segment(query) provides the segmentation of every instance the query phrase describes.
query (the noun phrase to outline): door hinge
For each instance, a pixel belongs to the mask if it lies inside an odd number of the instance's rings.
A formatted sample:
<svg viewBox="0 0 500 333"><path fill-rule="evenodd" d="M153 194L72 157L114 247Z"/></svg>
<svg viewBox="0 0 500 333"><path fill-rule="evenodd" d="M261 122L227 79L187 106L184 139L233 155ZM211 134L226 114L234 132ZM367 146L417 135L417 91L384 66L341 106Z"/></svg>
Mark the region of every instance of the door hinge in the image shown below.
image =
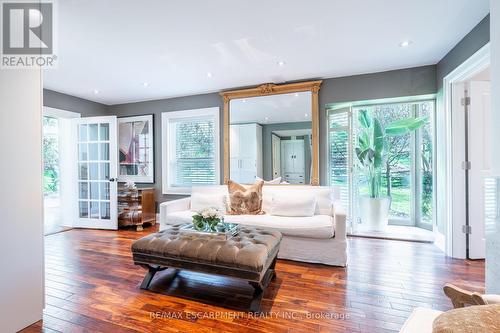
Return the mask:
<svg viewBox="0 0 500 333"><path fill-rule="evenodd" d="M467 225L463 225L462 228L462 232L465 234L472 234L472 230L471 226Z"/></svg>
<svg viewBox="0 0 500 333"><path fill-rule="evenodd" d="M462 169L465 170L470 170L471 168L471 162L469 161L463 161L462 164Z"/></svg>
<svg viewBox="0 0 500 333"><path fill-rule="evenodd" d="M466 106L467 104L467 106L471 104L471 98L469 97L465 97L461 99L461 104L462 106Z"/></svg>

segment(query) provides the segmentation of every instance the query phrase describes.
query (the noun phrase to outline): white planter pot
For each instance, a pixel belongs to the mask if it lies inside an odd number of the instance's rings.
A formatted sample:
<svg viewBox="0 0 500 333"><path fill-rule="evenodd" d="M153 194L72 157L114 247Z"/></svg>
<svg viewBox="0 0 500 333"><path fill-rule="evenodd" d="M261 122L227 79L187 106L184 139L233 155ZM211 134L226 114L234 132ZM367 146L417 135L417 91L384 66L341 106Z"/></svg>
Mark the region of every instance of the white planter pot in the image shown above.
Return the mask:
<svg viewBox="0 0 500 333"><path fill-rule="evenodd" d="M391 202L391 197L372 198L365 196L361 196L363 197L359 197L359 205L361 221L360 229L368 231L384 231L388 224L389 211Z"/></svg>

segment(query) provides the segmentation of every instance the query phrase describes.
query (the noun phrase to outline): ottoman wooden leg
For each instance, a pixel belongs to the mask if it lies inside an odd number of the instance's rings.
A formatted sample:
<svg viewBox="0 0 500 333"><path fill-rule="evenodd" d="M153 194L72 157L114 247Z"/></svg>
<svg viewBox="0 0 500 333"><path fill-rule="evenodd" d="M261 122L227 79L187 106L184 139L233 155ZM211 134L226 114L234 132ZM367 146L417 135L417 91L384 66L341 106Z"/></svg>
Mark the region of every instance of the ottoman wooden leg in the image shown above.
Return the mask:
<svg viewBox="0 0 500 333"><path fill-rule="evenodd" d="M140 286L141 289L147 290L154 276L158 271L162 270L160 267L156 267L148 266L148 271L142 282Z"/></svg>
<svg viewBox="0 0 500 333"><path fill-rule="evenodd" d="M254 292L252 300L250 307L250 312L259 312L261 303L263 296L263 291L264 291L260 283L256 282L249 282L254 288Z"/></svg>
<svg viewBox="0 0 500 333"><path fill-rule="evenodd" d="M275 268L277 260L277 256L276 256L273 261L269 269L272 270L272 275L271 280L275 280L276 276L276 272Z"/></svg>

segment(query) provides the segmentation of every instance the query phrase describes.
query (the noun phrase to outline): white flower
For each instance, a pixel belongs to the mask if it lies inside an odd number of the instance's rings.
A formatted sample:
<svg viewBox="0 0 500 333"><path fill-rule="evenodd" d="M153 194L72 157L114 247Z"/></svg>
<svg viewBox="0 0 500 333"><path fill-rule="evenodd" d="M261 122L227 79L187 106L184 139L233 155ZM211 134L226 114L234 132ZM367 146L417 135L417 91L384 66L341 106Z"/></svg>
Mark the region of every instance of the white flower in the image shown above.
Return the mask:
<svg viewBox="0 0 500 333"><path fill-rule="evenodd" d="M223 212L218 209L214 207L209 207L211 208L206 208L199 212L198 214L202 216L204 219L217 218L219 219L223 217L224 216Z"/></svg>

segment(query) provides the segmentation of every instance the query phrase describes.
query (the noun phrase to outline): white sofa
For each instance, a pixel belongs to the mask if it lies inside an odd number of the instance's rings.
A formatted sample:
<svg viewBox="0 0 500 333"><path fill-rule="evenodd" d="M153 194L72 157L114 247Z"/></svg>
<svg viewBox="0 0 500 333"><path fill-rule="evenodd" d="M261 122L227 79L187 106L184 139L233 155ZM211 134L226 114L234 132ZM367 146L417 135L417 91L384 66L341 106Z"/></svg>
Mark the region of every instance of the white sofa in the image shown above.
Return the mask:
<svg viewBox="0 0 500 333"><path fill-rule="evenodd" d="M279 231L283 234L283 238L278 257L284 259L338 266L347 266L346 216L339 203L335 201L332 188L316 186L295 186L291 185L277 186L263 185L263 210L267 213L262 215L228 215L224 218L227 222L264 228L271 228ZM160 203L160 231L171 225L192 222L192 215L196 213L196 209L201 209L191 205L191 197ZM271 215L273 199L280 196L295 198L315 196L316 205L313 216L281 216ZM196 197L207 196L219 199L227 195L227 186L223 185L199 187L192 188L192 195Z"/></svg>

